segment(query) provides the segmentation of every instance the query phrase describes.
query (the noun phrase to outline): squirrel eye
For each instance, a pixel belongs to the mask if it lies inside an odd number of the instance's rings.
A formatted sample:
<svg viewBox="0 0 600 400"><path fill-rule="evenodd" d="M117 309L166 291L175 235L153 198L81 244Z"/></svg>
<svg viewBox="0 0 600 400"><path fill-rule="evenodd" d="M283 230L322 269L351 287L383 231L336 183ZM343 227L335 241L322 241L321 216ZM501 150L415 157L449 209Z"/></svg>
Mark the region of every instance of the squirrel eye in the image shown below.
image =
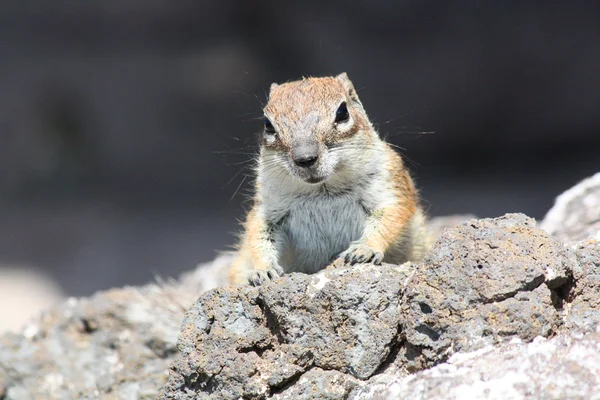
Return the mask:
<svg viewBox="0 0 600 400"><path fill-rule="evenodd" d="M265 133L270 134L276 134L275 129L271 122L268 118L265 117L264 121L264 125Z"/></svg>
<svg viewBox="0 0 600 400"><path fill-rule="evenodd" d="M349 115L347 107L346 102L342 102L337 111L336 112L335 123L344 122L348 120L349 119Z"/></svg>

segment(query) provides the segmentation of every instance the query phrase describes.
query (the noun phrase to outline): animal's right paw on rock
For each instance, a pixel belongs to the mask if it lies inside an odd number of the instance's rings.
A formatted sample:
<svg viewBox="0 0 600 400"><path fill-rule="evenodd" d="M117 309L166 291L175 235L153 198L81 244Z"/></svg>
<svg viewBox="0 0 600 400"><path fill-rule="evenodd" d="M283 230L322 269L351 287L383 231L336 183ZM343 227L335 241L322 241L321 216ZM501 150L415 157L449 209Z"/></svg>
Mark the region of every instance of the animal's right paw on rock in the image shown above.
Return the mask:
<svg viewBox="0 0 600 400"><path fill-rule="evenodd" d="M276 265L271 268L267 270L256 270L251 273L248 279L249 284L253 286L259 286L269 281L284 276L284 271L282 267L278 265Z"/></svg>

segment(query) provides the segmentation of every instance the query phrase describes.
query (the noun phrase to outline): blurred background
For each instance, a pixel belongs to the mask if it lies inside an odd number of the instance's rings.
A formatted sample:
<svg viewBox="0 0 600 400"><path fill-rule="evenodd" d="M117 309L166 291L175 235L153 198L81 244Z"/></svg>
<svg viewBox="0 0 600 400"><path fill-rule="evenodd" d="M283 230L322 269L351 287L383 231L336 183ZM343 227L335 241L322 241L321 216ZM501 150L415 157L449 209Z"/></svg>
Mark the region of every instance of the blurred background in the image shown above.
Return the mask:
<svg viewBox="0 0 600 400"><path fill-rule="evenodd" d="M210 259L233 243L250 184L248 161L256 150L256 134L261 128L261 109L270 83L296 79L304 75L329 75L347 71L381 134L403 149L431 216L470 213L487 218L518 211L541 219L559 193L600 169L600 7L584 2L410 1L302 1L295 2L231 0L67 0L56 2L32 0L0 2L0 291L3 295L0 328L8 326L7 312L24 306L34 295L46 306L62 296L83 296L109 287L147 283L156 276L173 277Z"/></svg>

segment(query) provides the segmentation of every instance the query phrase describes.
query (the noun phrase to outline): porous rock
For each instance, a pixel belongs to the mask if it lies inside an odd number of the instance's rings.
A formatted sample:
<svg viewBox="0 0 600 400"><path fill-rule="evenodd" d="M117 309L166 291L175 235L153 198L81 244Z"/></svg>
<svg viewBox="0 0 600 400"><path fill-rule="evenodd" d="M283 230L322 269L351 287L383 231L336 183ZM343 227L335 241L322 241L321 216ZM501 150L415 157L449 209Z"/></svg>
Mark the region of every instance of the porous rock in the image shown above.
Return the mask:
<svg viewBox="0 0 600 400"><path fill-rule="evenodd" d="M54 399L155 399L161 387L166 383L169 365L174 361L178 353L176 346L182 319L186 310L192 305L199 292L211 288L224 281L223 267L231 261L231 255L222 255L212 262L201 265L192 274L187 274L179 280L146 285L142 287L128 287L101 292L89 298L70 299L60 306L51 309L32 321L20 333L8 333L0 336L0 400Z"/></svg>
<svg viewBox="0 0 600 400"><path fill-rule="evenodd" d="M355 268L326 271L316 275L292 274L257 288L242 286L217 289L202 296L188 312L183 323L179 346L183 357L173 365L170 381L163 392L163 398L192 398L196 395L212 395L216 398L262 398L281 393L293 382L301 380L313 388L295 386L293 393L320 391L334 397L336 393L345 393L360 379L368 379L383 364L398 341L398 328L401 318L399 305L403 284L410 272L411 266L373 265L360 265ZM337 371L338 385L325 385L305 374L310 370Z"/></svg>
<svg viewBox="0 0 600 400"><path fill-rule="evenodd" d="M117 289L100 293L88 299L71 299L62 305L47 312L38 319L32 322L19 334L10 333L0 337L0 387L4 388L2 399L11 400L46 399L154 399L161 385L167 378L166 369L177 353L176 343L182 316L194 297L191 293L181 291L169 286L150 285L145 287Z"/></svg>
<svg viewBox="0 0 600 400"><path fill-rule="evenodd" d="M535 221L521 214L509 214L495 219L471 220L451 230L446 230L408 283L403 303L403 325L409 370L414 371L429 367L440 361L448 352L473 350L489 344L495 344L516 336L529 341L538 335L547 336L557 332L560 322L559 312L553 306L551 289L567 283L570 278L573 258L570 253L558 240L535 228Z"/></svg>
<svg viewBox="0 0 600 400"><path fill-rule="evenodd" d="M452 229L446 229L427 258L421 264L387 265L360 265L352 268L327 270L315 275L292 274L257 288L245 286L222 288L203 295L186 315L179 344L182 356L172 367L169 381L161 393L161 398L187 399L200 398L230 399L239 398L343 398L351 393L374 393L392 380L439 364L456 352L468 352L517 339L528 343L537 337L549 337L559 333L563 321L564 289L574 281L573 272L579 259L576 251L535 227L534 220L519 214L510 214L496 219L470 220Z"/></svg>
<svg viewBox="0 0 600 400"><path fill-rule="evenodd" d="M600 243L594 239L570 244L569 246L576 251L577 259L573 272L573 281L568 285L562 289L562 295L565 299L564 310L565 328L571 330L581 332L588 332L596 330L600 325Z"/></svg>

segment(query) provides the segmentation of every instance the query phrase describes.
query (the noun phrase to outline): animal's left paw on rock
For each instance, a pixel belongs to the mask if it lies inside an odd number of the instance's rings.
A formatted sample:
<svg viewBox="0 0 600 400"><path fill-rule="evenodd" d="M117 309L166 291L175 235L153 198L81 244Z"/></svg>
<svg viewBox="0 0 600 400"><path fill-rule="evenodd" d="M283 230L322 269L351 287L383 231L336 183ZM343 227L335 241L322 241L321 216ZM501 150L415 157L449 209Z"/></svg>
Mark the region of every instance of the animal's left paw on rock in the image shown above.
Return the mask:
<svg viewBox="0 0 600 400"><path fill-rule="evenodd" d="M341 253L336 261L341 260L346 264L351 265L362 263L372 263L378 265L382 264L384 253L376 251L364 244L358 243L354 243L345 251Z"/></svg>

